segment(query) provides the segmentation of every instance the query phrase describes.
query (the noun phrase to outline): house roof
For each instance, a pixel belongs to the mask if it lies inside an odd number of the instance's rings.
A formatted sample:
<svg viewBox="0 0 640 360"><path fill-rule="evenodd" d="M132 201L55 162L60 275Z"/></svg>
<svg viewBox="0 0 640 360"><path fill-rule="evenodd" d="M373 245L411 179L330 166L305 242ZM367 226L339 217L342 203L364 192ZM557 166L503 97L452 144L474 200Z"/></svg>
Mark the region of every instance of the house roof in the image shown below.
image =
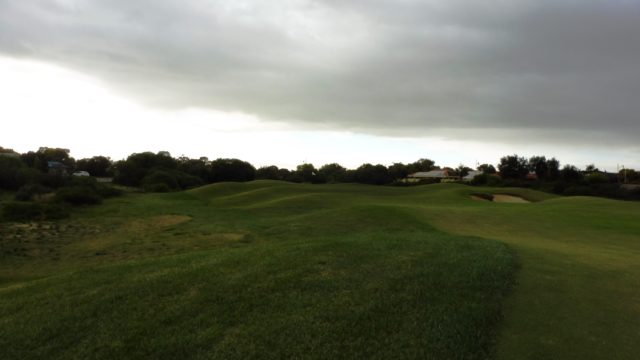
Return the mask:
<svg viewBox="0 0 640 360"><path fill-rule="evenodd" d="M450 177L449 174L448 170L431 170L433 171L423 172L417 172L413 174L410 174L409 177L418 178L445 178Z"/></svg>
<svg viewBox="0 0 640 360"><path fill-rule="evenodd" d="M59 162L53 161L49 161L47 162L48 168L58 169L62 169L67 168L67 166Z"/></svg>
<svg viewBox="0 0 640 360"><path fill-rule="evenodd" d="M462 178L465 180L471 180L475 178L475 176L479 175L483 173L483 171L479 171L473 170L472 171L468 171L470 172L465 176Z"/></svg>

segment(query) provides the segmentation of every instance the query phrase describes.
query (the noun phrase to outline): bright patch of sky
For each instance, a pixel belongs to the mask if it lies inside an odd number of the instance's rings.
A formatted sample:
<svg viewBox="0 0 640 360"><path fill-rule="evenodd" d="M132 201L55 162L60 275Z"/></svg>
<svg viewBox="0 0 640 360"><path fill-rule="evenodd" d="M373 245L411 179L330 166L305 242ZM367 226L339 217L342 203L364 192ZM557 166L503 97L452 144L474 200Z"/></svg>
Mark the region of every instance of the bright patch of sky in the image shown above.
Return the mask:
<svg viewBox="0 0 640 360"><path fill-rule="evenodd" d="M121 159L134 152L151 151L168 151L174 156L185 155L194 158L205 156L211 159L222 157L234 157L248 161L257 166L274 165L291 168L304 162L319 165L336 162L352 169L366 162L389 165L395 162L411 162L421 158L431 158L440 165L455 166L463 164L473 167L478 163L496 163L502 155L517 153L525 156L540 154L557 157L564 163L572 163L581 166L594 162L597 166L613 171L617 164L640 165L633 162L633 152L623 153L605 149L596 153L587 149L524 145L520 146L478 141L448 139L441 137L399 137L368 135L344 131L306 130L284 122L265 121L254 115L235 112L226 112L200 108L188 108L177 110L161 110L148 108L114 92L98 79L48 63L4 57L0 57L0 124L0 146L12 148L20 152L35 150L41 146L70 148L73 157L80 158L101 155Z"/></svg>

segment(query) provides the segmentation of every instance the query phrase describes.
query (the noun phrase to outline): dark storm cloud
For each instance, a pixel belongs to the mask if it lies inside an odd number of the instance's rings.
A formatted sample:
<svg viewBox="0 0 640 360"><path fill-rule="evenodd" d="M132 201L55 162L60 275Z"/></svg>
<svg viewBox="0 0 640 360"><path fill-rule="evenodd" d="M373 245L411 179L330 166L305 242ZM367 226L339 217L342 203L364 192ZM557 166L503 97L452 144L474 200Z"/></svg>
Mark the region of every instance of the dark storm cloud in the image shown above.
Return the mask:
<svg viewBox="0 0 640 360"><path fill-rule="evenodd" d="M565 134L576 133L571 141L581 142L580 133L603 134L620 141L631 142L640 129L640 2L633 0L584 1L519 0L483 2L454 0L440 1L379 0L375 1L284 1L276 3L261 1L46 1L0 0L0 50L3 54L46 60L102 77L109 85L155 107L201 107L248 112L264 118L309 125L400 136L422 134L473 134L474 129L522 130L520 134L547 133L555 128Z"/></svg>

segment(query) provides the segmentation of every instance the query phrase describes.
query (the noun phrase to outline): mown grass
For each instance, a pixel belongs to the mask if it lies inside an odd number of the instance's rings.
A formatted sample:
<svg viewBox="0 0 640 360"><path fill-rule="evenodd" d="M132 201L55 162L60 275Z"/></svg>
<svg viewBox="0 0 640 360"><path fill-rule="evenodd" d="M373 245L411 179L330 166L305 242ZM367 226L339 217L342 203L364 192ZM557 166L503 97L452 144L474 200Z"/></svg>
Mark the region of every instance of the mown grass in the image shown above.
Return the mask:
<svg viewBox="0 0 640 360"><path fill-rule="evenodd" d="M640 349L640 217L640 204L585 197L561 198L525 189L500 189L500 193L522 196L533 204L504 204L471 200L469 195L479 192L496 193L496 189L447 184L402 188L350 185L308 185L262 181L239 184L218 184L174 194L130 194L75 213L71 219L22 229L16 238L16 225L2 224L0 250L0 354L2 358L420 358L449 359L484 358L519 359L635 359Z"/></svg>
<svg viewBox="0 0 640 360"><path fill-rule="evenodd" d="M438 210L422 208L426 217L441 230L461 235L472 234L505 242L517 253L522 265L515 292L507 301L505 307L505 323L499 342L498 357L505 359L521 358L596 359L635 359L640 349L640 279L640 204L588 197L567 197L531 204L475 204L464 206L454 204Z"/></svg>
<svg viewBox="0 0 640 360"><path fill-rule="evenodd" d="M4 252L0 272L5 282L0 291L0 348L7 359L51 358L223 358L430 358L439 359L488 358L493 352L503 299L512 286L516 263L512 252L502 243L443 233L415 216L412 211L388 203L404 190L349 185L321 187L270 182L257 182L245 184L219 184L184 193L156 195L131 194L76 213L72 219L23 229L21 238L2 239L3 250L19 245L26 249L17 253Z"/></svg>

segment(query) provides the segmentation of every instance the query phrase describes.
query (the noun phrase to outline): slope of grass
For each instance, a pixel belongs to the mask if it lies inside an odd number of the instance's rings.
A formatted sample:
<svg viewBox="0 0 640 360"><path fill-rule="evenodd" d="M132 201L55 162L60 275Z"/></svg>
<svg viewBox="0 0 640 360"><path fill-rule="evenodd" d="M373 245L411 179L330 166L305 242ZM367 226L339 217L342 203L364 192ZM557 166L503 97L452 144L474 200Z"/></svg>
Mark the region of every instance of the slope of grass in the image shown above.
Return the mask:
<svg viewBox="0 0 640 360"><path fill-rule="evenodd" d="M403 188L356 185L310 185L263 181L240 184L216 184L180 193L154 195L132 194L74 214L73 219L38 225L1 225L0 238L0 354L2 358L366 358L634 359L640 351L640 226L640 204L585 197L562 198L526 189L487 189L448 184ZM471 200L470 195L479 192L511 194L530 200L529 204L504 204Z"/></svg>
<svg viewBox="0 0 640 360"><path fill-rule="evenodd" d="M517 254L522 267L517 280L516 290L506 303L504 327L499 338L498 359L537 359L544 358L567 359L635 359L640 349L640 247L640 204L587 197L569 197L552 199L534 204L452 203L445 207L419 209L423 216L440 229L454 234L479 236L489 239L497 239L509 245Z"/></svg>
<svg viewBox="0 0 640 360"><path fill-rule="evenodd" d="M501 314L501 304L512 283L516 265L512 251L499 242L442 233L417 217L414 212L392 203L406 195L406 190L352 185L313 186L270 182L241 184L218 184L185 193L154 195L131 194L85 210L66 221L3 230L1 273L5 283L0 289L0 345L5 359L56 358L346 358L486 358L491 356Z"/></svg>

